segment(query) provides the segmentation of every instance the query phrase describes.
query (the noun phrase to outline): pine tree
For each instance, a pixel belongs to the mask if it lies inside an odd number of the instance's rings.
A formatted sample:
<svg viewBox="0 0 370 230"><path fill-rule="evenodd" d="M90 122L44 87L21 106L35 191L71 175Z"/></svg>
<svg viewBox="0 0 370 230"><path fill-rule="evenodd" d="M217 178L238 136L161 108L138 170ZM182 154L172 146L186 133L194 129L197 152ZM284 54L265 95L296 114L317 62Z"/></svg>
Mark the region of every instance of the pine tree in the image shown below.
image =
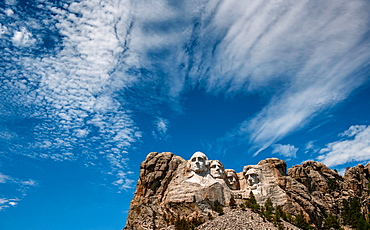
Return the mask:
<svg viewBox="0 0 370 230"><path fill-rule="evenodd" d="M343 205L342 209L341 214L343 220L343 224L346 225L350 225L351 220L350 213L350 209L349 202L347 200L343 200L342 203L342 207Z"/></svg>
<svg viewBox="0 0 370 230"><path fill-rule="evenodd" d="M328 184L328 188L333 191L338 189L339 187L339 186L335 178L329 178L327 182Z"/></svg>
<svg viewBox="0 0 370 230"><path fill-rule="evenodd" d="M264 206L265 210L264 215L268 221L272 221L272 215L274 210L273 205L273 204L270 198L268 198L265 203Z"/></svg>
<svg viewBox="0 0 370 230"><path fill-rule="evenodd" d="M199 217L192 219L186 219L183 217L177 217L175 221L174 220L174 225L176 230L192 230L196 228L196 226L198 226L205 222L203 218Z"/></svg>
<svg viewBox="0 0 370 230"><path fill-rule="evenodd" d="M355 225L354 227L359 230L370 230L370 223L367 221L366 220L362 215L361 218L360 217L357 221L356 219Z"/></svg>
<svg viewBox="0 0 370 230"><path fill-rule="evenodd" d="M364 223L365 219L361 212L361 206L359 198L355 197L354 198L350 198L347 200L343 200L342 217L344 225L349 225L355 228L363 227L362 226Z"/></svg>
<svg viewBox="0 0 370 230"><path fill-rule="evenodd" d="M338 221L337 217L330 213L326 219L324 220L323 229L325 230L329 230L334 228L335 229L339 229L340 227L339 221Z"/></svg>
<svg viewBox="0 0 370 230"><path fill-rule="evenodd" d="M224 213L223 206L219 203L220 202L216 200L214 203L213 210L217 212L218 213L220 214L218 215L223 215Z"/></svg>
<svg viewBox="0 0 370 230"><path fill-rule="evenodd" d="M286 215L286 219L283 219L290 223L294 224L294 220L292 215L288 213Z"/></svg>
<svg viewBox="0 0 370 230"><path fill-rule="evenodd" d="M299 214L295 217L294 223L296 226L305 230L310 228L309 224L307 223L305 218L304 217L302 210L301 210Z"/></svg>
<svg viewBox="0 0 370 230"><path fill-rule="evenodd" d="M253 192L250 192L249 199L246 200L245 205L249 208L253 210L251 211L258 212L260 208L260 206L258 204L254 195Z"/></svg>
<svg viewBox="0 0 370 230"><path fill-rule="evenodd" d="M253 192L251 190L249 197L249 199L252 204L256 204L257 202Z"/></svg>
<svg viewBox="0 0 370 230"><path fill-rule="evenodd" d="M235 209L237 205L236 206L236 202L234 198L232 196L230 199L229 206L233 209Z"/></svg>
<svg viewBox="0 0 370 230"><path fill-rule="evenodd" d="M287 219L286 217L286 213L283 211L281 206L279 204L276 208L274 216L274 223L276 224L281 221L280 219L286 220Z"/></svg>

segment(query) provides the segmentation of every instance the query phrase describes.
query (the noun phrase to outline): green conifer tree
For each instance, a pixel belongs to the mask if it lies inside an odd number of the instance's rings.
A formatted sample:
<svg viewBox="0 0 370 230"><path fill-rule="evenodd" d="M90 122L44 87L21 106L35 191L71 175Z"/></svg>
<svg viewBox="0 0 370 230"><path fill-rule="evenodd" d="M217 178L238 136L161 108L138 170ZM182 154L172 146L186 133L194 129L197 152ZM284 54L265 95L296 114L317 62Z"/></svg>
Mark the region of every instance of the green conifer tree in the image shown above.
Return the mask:
<svg viewBox="0 0 370 230"><path fill-rule="evenodd" d="M299 214L295 216L294 223L296 226L305 230L307 229L311 229L308 223L307 223L305 218L304 217L302 210L301 210Z"/></svg>
<svg viewBox="0 0 370 230"><path fill-rule="evenodd" d="M223 215L224 213L223 207L220 203L220 202L216 200L214 203L213 210L217 212L218 213L220 214L218 215Z"/></svg>
<svg viewBox="0 0 370 230"><path fill-rule="evenodd" d="M364 217L361 212L361 208L360 199L356 197L352 198L347 199L349 200L343 200L342 203L343 205L341 214L342 216L344 226L345 225L349 225L355 228L358 228L363 226L366 221Z"/></svg>
<svg viewBox="0 0 370 230"><path fill-rule="evenodd" d="M273 220L275 224L276 224L282 220L279 219L283 219L286 220L286 213L283 211L281 206L279 204L276 208Z"/></svg>
<svg viewBox="0 0 370 230"><path fill-rule="evenodd" d="M330 213L327 218L324 219L323 229L325 230L336 229L340 229L340 225L338 220L337 217Z"/></svg>
<svg viewBox="0 0 370 230"><path fill-rule="evenodd" d="M265 217L268 221L272 221L273 213L274 209L273 204L270 198L268 198L265 203L264 206L265 209L264 214Z"/></svg>
<svg viewBox="0 0 370 230"><path fill-rule="evenodd" d="M253 192L250 192L249 199L247 199L245 203L248 208L252 209L252 211L257 212L259 211L260 207L256 200L255 196L254 196Z"/></svg>
<svg viewBox="0 0 370 230"><path fill-rule="evenodd" d="M236 202L234 198L235 197L231 197L230 199L229 206L233 209L235 209L237 205L236 206Z"/></svg>

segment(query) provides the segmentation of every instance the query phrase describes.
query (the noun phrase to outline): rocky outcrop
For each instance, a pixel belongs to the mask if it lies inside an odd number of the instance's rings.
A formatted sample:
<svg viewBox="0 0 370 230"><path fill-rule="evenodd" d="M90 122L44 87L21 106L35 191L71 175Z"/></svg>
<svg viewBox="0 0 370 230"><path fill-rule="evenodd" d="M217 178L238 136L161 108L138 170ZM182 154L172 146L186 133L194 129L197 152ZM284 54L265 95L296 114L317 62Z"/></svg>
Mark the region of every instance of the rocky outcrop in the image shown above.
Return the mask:
<svg viewBox="0 0 370 230"><path fill-rule="evenodd" d="M370 162L366 166L360 165L350 168L348 168L343 178L345 182L342 187L343 191L343 198L352 197L359 197L362 202L361 206L362 208L362 212L366 215L370 215Z"/></svg>
<svg viewBox="0 0 370 230"><path fill-rule="evenodd" d="M343 177L323 164L318 162L311 161L307 161L299 165L290 168L288 174L292 178L304 186L303 190L298 186L287 186L283 189L287 192L291 194L291 196L306 214L309 220L317 226L321 226L323 219L330 213L338 216L342 207L342 201L345 199L356 197L363 201L362 208L365 215L369 213L369 173L370 163L365 167L362 165L358 165L352 168L348 168L344 177ZM296 212L299 210L295 210L292 212ZM296 196L298 192L300 195Z"/></svg>
<svg viewBox="0 0 370 230"><path fill-rule="evenodd" d="M162 207L164 195L168 188L168 186L174 176L175 171L178 170L180 164L186 161L182 158L171 153L168 152L160 153L153 152L148 154L145 160L140 167L140 175L135 194L130 206L130 211L127 220L126 229L154 229L160 227L165 227L165 222L159 213L162 213Z"/></svg>
<svg viewBox="0 0 370 230"><path fill-rule="evenodd" d="M288 184L284 189L290 196L293 202L300 207L292 209L292 213L298 213L301 209L305 213L308 220L317 226L321 226L323 221L329 212L335 215L339 214L339 196L340 198L339 188L343 183L343 179L339 174L325 166L324 164L312 161L308 161L299 165L291 167L288 172L288 180L294 180L299 183Z"/></svg>
<svg viewBox="0 0 370 230"><path fill-rule="evenodd" d="M205 220L206 224L200 225L199 229L210 229L214 227L217 219L225 224L226 219L236 218L233 223L237 226L247 223L251 215L236 217L238 212L232 210L225 214L224 220L220 217L212 221L210 217L218 216L217 206L228 206L231 198L235 198L239 204L249 197L252 192L258 204L263 205L270 199L274 207L280 206L285 212L294 216L300 214L314 227L320 229L323 225L323 221L329 213L335 216L339 216L343 200L355 197L360 198L362 211L366 214L370 213L369 195L370 191L370 164L365 166L361 165L348 169L343 177L320 162L308 161L304 162L300 165L294 166L287 171L286 163L282 160L275 158L271 158L261 161L256 165L248 165L244 167L242 172L237 173L230 169L224 169L221 162L214 160L209 160L205 154L197 152L187 161L180 157L168 152L160 153L153 152L149 154L141 166L139 179L134 197L130 205L130 209L125 229L174 229L174 223L178 220L184 219L199 223ZM236 228L222 228L217 229L238 229ZM255 226L249 229L260 229Z"/></svg>
<svg viewBox="0 0 370 230"><path fill-rule="evenodd" d="M370 190L369 186L370 174L370 164L365 165L367 166L360 165L350 168L348 168L343 178L346 182L343 187L346 190L354 193L351 195L360 196L366 196L369 194Z"/></svg>

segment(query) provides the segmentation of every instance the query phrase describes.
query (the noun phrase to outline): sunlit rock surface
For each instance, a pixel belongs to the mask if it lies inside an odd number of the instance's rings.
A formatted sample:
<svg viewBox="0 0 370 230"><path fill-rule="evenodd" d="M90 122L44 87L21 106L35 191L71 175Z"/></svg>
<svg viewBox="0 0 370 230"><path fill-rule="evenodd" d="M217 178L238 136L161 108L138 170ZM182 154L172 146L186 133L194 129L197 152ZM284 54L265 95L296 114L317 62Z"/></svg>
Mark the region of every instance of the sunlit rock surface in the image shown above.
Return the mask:
<svg viewBox="0 0 370 230"><path fill-rule="evenodd" d="M213 226L216 222L207 225L210 217L218 215L214 210L216 204L227 206L232 196L239 204L253 193L258 203L262 205L270 198L275 207L280 205L285 212L294 215L301 213L312 226L322 226L323 219L330 213L336 216L340 212L342 200L352 197L359 197L362 201L362 210L365 214L369 214L369 192L370 164L364 166L360 165L348 169L344 177L319 162L310 161L294 166L287 171L286 163L282 160L275 158L266 159L261 161L256 165L246 165L241 172L237 173L232 169L225 169L222 163L217 160L210 160L204 153L195 152L191 158L187 160L168 152L161 153L151 152L140 166L140 175L135 194L131 203L125 229L174 229L172 224L174 219L184 218L189 219L202 219L207 222L201 226ZM258 229L263 229L262 225L258 227L254 226ZM239 222L243 219L235 217Z"/></svg>

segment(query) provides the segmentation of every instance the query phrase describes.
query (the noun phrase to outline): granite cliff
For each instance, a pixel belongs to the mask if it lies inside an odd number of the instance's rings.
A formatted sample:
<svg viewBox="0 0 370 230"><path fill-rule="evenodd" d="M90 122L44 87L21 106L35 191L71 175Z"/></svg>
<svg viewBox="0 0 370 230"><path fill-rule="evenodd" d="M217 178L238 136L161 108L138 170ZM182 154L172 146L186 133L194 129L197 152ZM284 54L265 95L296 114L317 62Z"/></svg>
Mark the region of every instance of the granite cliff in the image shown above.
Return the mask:
<svg viewBox="0 0 370 230"><path fill-rule="evenodd" d="M159 153L152 151L140 165L140 175L135 194L131 202L125 230L164 229L186 229L178 226L196 226L200 229L303 229L307 228L330 229L328 219L335 222L334 226L357 228L361 225L367 226L370 212L370 164L349 168L343 177L320 162L307 161L288 170L285 161L276 158L272 158L260 161L257 165L247 165L238 173L231 169L224 169L222 163L217 160L209 160L207 156L200 152L196 152L188 161L169 152ZM358 207L363 224L351 220L349 209L352 205ZM232 220L235 216L235 220L225 224L228 220ZM237 223L244 227L238 228Z"/></svg>

